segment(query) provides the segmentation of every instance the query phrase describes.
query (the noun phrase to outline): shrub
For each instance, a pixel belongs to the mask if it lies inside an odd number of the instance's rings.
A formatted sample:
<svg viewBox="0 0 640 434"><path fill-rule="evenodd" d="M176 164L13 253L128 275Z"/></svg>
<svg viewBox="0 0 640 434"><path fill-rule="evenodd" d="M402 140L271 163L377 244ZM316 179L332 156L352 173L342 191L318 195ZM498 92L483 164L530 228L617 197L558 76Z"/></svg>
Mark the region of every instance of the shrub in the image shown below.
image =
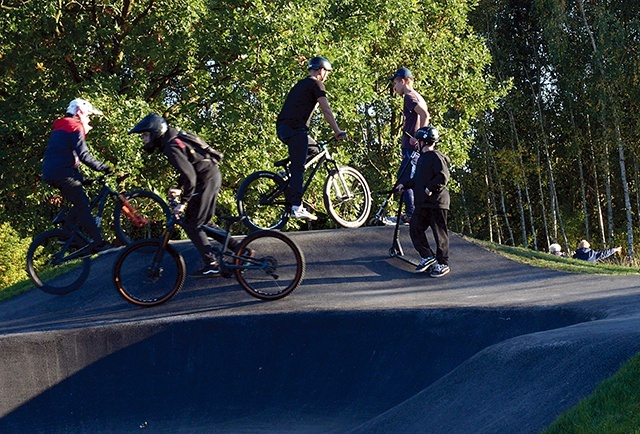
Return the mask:
<svg viewBox="0 0 640 434"><path fill-rule="evenodd" d="M16 231L12 228L10 224L5 222L0 225L0 290L5 288L25 279L26 275L24 270L26 253L29 246L30 240L21 238Z"/></svg>

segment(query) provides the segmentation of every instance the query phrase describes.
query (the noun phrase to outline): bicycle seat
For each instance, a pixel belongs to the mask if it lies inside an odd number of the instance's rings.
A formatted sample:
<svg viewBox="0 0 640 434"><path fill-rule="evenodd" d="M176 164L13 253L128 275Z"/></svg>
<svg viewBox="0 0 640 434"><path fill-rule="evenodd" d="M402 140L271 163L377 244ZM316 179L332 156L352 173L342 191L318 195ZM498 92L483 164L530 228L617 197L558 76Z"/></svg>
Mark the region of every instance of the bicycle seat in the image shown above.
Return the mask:
<svg viewBox="0 0 640 434"><path fill-rule="evenodd" d="M278 167L286 167L289 163L290 162L289 158L287 158L285 159L279 160L274 163L275 166Z"/></svg>

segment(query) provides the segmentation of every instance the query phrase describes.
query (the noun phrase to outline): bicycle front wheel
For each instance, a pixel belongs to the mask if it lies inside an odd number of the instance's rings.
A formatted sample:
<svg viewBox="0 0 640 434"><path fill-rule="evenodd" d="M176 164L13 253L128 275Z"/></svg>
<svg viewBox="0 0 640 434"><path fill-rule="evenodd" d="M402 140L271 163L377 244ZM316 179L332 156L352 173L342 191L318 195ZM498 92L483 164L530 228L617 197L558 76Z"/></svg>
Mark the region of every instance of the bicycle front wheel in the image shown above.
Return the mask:
<svg viewBox="0 0 640 434"><path fill-rule="evenodd" d="M183 286L185 279L186 266L183 258L175 248L169 245L162 249L162 242L158 239L138 240L126 247L114 264L113 275L115 285L119 293L128 301L136 305L146 307L159 305L171 299Z"/></svg>
<svg viewBox="0 0 640 434"><path fill-rule="evenodd" d="M77 289L87 280L90 269L90 258L86 256L75 259L69 259L71 255L87 244L76 236L77 241L68 242L68 234L60 230L52 230L43 233L36 237L28 249L26 260L26 268L28 274L37 287L48 293L58 295L66 294ZM82 247L76 244L85 244Z"/></svg>
<svg viewBox="0 0 640 434"><path fill-rule="evenodd" d="M171 210L168 204L164 200L154 193L144 190L138 190L124 193L129 203L139 214L142 220L137 225L124 213L122 201L117 200L114 210L114 223L116 235L121 242L128 244L136 240L151 238L159 238L162 234L166 226L166 223L171 214Z"/></svg>
<svg viewBox="0 0 640 434"><path fill-rule="evenodd" d="M273 300L280 299L288 295L298 287L304 278L306 264L302 252L295 242L281 232L273 231L260 231L249 235L242 242L237 251L244 253L235 260L235 266L242 266L235 271L236 278L240 284L250 295L263 300ZM249 251L254 256L248 256Z"/></svg>
<svg viewBox="0 0 640 434"><path fill-rule="evenodd" d="M324 201L325 207L329 215L341 226L347 228L357 228L361 226L366 222L370 212L372 199L369 187L363 175L351 167L346 166L339 169L339 174L335 171L326 178L324 189Z"/></svg>
<svg viewBox="0 0 640 434"><path fill-rule="evenodd" d="M244 224L252 231L264 229L280 229L284 227L289 217L284 193L286 186L286 181L281 177L273 172L263 171L259 171L248 176L241 184L238 190L237 197L237 207L240 216L247 216L243 220Z"/></svg>

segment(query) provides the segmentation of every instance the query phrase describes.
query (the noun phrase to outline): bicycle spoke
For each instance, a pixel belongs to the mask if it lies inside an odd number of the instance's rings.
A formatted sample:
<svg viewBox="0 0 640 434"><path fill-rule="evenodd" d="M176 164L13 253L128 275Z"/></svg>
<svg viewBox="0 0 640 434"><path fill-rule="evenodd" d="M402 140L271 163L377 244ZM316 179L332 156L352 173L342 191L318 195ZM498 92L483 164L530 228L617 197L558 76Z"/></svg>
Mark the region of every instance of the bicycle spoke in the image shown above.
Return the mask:
<svg viewBox="0 0 640 434"><path fill-rule="evenodd" d="M334 219L339 224L344 227L358 227L365 223L370 211L371 203L371 196L369 188L361 174L354 169L349 167L344 167L340 169L340 175L334 174L328 178L325 184L325 206L328 212Z"/></svg>
<svg viewBox="0 0 640 434"><path fill-rule="evenodd" d="M160 237L165 228L170 212L168 205L158 196L153 193L146 191L140 190L126 193L127 200L132 207L138 214L142 223L132 221L126 214L123 209L120 202L117 202L120 206L115 212L116 230L120 238L127 244L133 241L148 238L156 238Z"/></svg>
<svg viewBox="0 0 640 434"><path fill-rule="evenodd" d="M283 227L286 222L287 216L286 207L284 201L283 185L284 181L280 177L273 173L269 172L256 172L245 179L238 190L238 210L240 214L247 217L244 222L249 228L254 230L261 229L277 229Z"/></svg>
<svg viewBox="0 0 640 434"><path fill-rule="evenodd" d="M32 243L27 254L27 272L37 286L46 292L54 294L65 294L79 288L84 283L88 276L90 268L90 259L86 256L75 259L70 259L70 255L72 255L83 247L77 246L76 242L82 245L83 241L72 242L68 241L68 234L65 238L63 231L53 230L39 235Z"/></svg>
<svg viewBox="0 0 640 434"><path fill-rule="evenodd" d="M169 245L161 255L157 255L161 243L157 240L143 240L135 243L126 248L114 265L114 275L116 286L123 297L132 303L143 306L153 306L169 300L183 285L185 278L185 266L182 257Z"/></svg>
<svg viewBox="0 0 640 434"><path fill-rule="evenodd" d="M235 273L239 283L252 295L258 298L272 300L281 298L289 294L299 285L303 278L305 269L304 258L301 252L295 243L283 234L278 232L265 231L257 233L243 242L243 248L248 248L254 251L254 257L245 259L236 259L236 265L244 264L246 268Z"/></svg>

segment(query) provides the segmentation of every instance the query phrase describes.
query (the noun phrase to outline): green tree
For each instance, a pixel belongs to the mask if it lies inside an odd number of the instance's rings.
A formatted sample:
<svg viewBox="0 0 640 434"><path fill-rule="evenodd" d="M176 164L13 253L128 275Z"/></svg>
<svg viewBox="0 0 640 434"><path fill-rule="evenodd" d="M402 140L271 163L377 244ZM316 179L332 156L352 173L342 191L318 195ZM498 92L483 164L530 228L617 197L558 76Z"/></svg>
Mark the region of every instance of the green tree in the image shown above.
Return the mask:
<svg viewBox="0 0 640 434"><path fill-rule="evenodd" d="M275 119L289 87L306 75L306 60L320 53L331 60L335 70L327 83L330 101L341 126L349 131L351 140L336 148L340 161L362 169L374 190L392 182L399 159L398 146L401 100L390 96L387 78L400 66L410 67L417 77L416 85L428 101L434 125L442 129L443 147L458 168L466 164L473 121L480 112L494 105L505 89L485 70L491 59L482 39L473 34L466 18L477 2L465 0L442 1L324 0L311 4L281 0L265 1L224 0L216 3L193 0L156 0L108 3L32 0L3 4L5 18L0 23L0 139L8 145L0 156L4 168L0 188L12 194L0 208L0 218L10 220L24 236L45 226L50 213L40 207L51 199L52 191L39 183L39 167L50 126L70 99L82 95L106 113L104 119L97 119L88 140L95 155L132 174L127 185L164 191L173 181L173 173L163 160L142 153L138 139L125 134L149 110L165 116L172 125L198 133L225 153L223 191L219 206L226 212L234 212L234 189L245 175L287 154L274 132ZM318 115L312 121L313 134L322 139L328 131ZM30 209L29 219L17 217Z"/></svg>

